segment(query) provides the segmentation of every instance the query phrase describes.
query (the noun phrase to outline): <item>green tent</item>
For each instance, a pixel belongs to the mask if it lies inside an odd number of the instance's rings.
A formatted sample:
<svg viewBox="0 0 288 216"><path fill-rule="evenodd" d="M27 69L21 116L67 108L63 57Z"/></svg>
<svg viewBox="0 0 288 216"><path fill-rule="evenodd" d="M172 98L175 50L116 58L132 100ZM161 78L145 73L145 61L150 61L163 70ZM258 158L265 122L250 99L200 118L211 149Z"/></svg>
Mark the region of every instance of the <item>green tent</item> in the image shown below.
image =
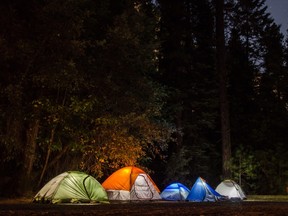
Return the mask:
<svg viewBox="0 0 288 216"><path fill-rule="evenodd" d="M105 190L99 182L93 177L85 173L76 171L69 171L61 174L55 177L48 182L35 196L33 200L34 202L51 203L78 203L99 202L108 202L108 198L107 194Z"/></svg>

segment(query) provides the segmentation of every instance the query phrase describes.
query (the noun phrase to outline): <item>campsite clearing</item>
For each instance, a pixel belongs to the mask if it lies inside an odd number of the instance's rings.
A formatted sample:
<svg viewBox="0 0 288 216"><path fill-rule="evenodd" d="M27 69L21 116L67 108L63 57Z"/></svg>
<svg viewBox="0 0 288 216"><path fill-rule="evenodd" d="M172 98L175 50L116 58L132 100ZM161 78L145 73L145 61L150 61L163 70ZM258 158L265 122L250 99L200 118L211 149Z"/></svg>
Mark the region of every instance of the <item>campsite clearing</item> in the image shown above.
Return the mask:
<svg viewBox="0 0 288 216"><path fill-rule="evenodd" d="M199 203L189 202L153 201L141 202L131 202L123 203L90 205L88 204L59 204L55 205L49 204L34 204L26 202L0 202L0 215L18 215L22 216L31 215L99 215L145 215L201 215L221 215L225 216L242 215L248 215L252 216L257 215L287 215L288 209L288 202L256 201L251 201L238 202L203 202Z"/></svg>

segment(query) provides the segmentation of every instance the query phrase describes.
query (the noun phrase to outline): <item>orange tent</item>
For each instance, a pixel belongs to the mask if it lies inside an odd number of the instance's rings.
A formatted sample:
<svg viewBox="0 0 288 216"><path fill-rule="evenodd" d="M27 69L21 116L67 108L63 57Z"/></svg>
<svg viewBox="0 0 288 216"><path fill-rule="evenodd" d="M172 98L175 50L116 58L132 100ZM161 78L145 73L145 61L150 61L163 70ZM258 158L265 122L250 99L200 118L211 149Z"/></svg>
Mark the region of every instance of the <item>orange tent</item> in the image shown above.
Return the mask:
<svg viewBox="0 0 288 216"><path fill-rule="evenodd" d="M102 184L102 185L107 192L108 196L110 200L142 200L161 199L159 193L160 191L154 182L149 175L139 168L133 166L129 166L120 169L115 172L106 179Z"/></svg>

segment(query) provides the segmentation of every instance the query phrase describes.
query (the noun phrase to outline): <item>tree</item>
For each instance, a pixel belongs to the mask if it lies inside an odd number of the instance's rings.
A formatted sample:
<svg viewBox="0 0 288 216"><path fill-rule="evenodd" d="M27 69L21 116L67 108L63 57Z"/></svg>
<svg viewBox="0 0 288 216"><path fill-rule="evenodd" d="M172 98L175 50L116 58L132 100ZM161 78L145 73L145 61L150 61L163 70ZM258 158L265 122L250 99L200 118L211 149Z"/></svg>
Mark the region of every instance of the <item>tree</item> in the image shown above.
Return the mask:
<svg viewBox="0 0 288 216"><path fill-rule="evenodd" d="M180 170L186 170L179 178L188 180L193 178L200 173L215 178L212 173L216 170L211 164L217 156L215 154L215 143L213 139L217 136L214 130L216 126L217 110L217 88L215 80L216 75L214 65L214 59L215 53L213 39L213 17L212 6L209 1L179 1L175 2L163 1L159 1L159 9L161 14L159 38L161 42L159 53L160 56L159 61L160 81L169 88L169 99L166 105L167 118L171 119L176 125L178 131L174 136L177 140L169 145L169 153L167 170L174 170L173 163ZM174 178L172 173L168 171L165 173L173 176L165 176L167 179ZM186 160L183 156L191 158L188 166ZM176 155L182 156L179 159ZM180 164L184 166L180 169Z"/></svg>
<svg viewBox="0 0 288 216"><path fill-rule="evenodd" d="M259 188L252 188L253 192L260 190L262 184L270 184L269 182L276 181L271 178L265 182L262 180L267 178L265 173L269 172L268 166L264 166L263 156L266 152L273 152L278 156L277 145L281 146L285 136L282 132L287 113L282 96L280 96L284 90L281 86L282 80L285 75L283 68L283 56L282 37L277 26L266 10L265 2L261 0L256 0L252 1L234 1L235 4L229 17L230 22L227 30L230 34L228 46L228 57L229 65L228 69L230 77L229 90L231 105L231 112L232 150L234 157L241 145L246 150L250 150L256 159L261 165L257 171L257 177L253 184L259 184ZM263 167L268 170L262 170ZM275 150L270 151L271 148Z"/></svg>
<svg viewBox="0 0 288 216"><path fill-rule="evenodd" d="M221 124L222 156L222 172L223 178L230 178L231 174L231 169L230 165L231 161L231 148L230 125L229 102L228 100L227 87L228 80L227 82L226 58L225 47L224 24L224 0L217 0L216 3L216 46L217 54L216 52L217 64L217 70L219 77L220 99L220 108Z"/></svg>
<svg viewBox="0 0 288 216"><path fill-rule="evenodd" d="M258 120L262 125L260 130L261 136L257 143L259 147L259 155L257 159L261 164L260 171L261 169L261 178L266 180L266 182L269 186L271 193L285 194L285 189L283 186L287 178L287 173L284 172L287 163L284 159L285 152L285 148L283 144L287 142L286 134L287 122L287 102L284 96L285 94L285 85L287 73L284 68L284 57L283 36L280 32L280 27L273 23L269 26L267 26L265 33L262 37L261 43L263 47L264 70L259 81L259 94L257 98L259 106L259 113ZM263 155L274 154L269 162L264 160ZM267 173L272 173L276 174L271 177L267 178ZM278 182L273 186L272 182ZM260 117L265 115L265 118ZM269 136L265 137L267 133Z"/></svg>
<svg viewBox="0 0 288 216"><path fill-rule="evenodd" d="M109 21L110 25L104 28L97 19L107 18L106 16L102 17L97 13L93 13L90 22L85 23L87 29L95 29L95 32L90 30L83 35L89 42L89 46L87 47L86 66L88 70L87 75L89 79L90 92L96 99L98 103L91 114L90 132L87 135L81 167L99 177L107 177L111 171L126 165L136 165L144 161L150 161L143 159L149 157L166 147L166 141L170 139L169 134L173 132L173 127L163 120L162 113L163 100L166 96L165 89L152 79L157 72L155 65L155 51L158 47L158 44L154 37L156 25L156 16L151 2L119 1L115 4L107 4L103 2L104 12L113 14ZM95 34L100 24L103 31L100 36ZM93 8L97 8L92 1ZM90 160L86 160L87 156Z"/></svg>
<svg viewBox="0 0 288 216"><path fill-rule="evenodd" d="M14 128L17 141L11 140L14 146L18 146L15 153L18 155L10 160L17 160L23 175L19 181L24 189L31 186L30 182L34 177L33 166L34 168L37 156L37 139L41 138L39 137L42 117L41 112L37 103L49 95L51 100L55 100L56 106L62 104L68 91L73 91L72 83L76 80L74 58L79 55L82 44L77 42L77 37L80 31L80 19L70 19L73 15L75 18L82 16L74 10L78 1L71 1L68 5L68 1L62 1L57 3L54 1L42 4L36 1L27 2L19 1L2 2L3 16L3 29L1 32L1 38L4 42L2 56L3 74L11 74L5 78L1 89L4 94L2 106L5 114L4 118L7 123L13 119L14 124L6 124L2 130L9 131ZM4 132L4 136L8 141L13 136L10 132ZM12 148L9 142L4 142L3 144L6 149ZM14 126L17 121L17 127Z"/></svg>
<svg viewBox="0 0 288 216"><path fill-rule="evenodd" d="M20 1L2 2L4 8L11 12L6 16L5 9L2 21L5 28L1 30L1 38L3 49L1 53L1 64L4 70L3 81L1 79L1 102L2 118L6 124L1 124L1 131L3 151L4 173L8 176L7 170L14 170L17 165L23 172L21 190L31 189L33 179L38 179L38 185L55 175L68 169L80 169L101 176L122 165L140 163L146 156L146 152L155 154L165 147L174 128L163 119L161 111L165 94L165 89L151 78L155 72L155 51L157 44L154 37L155 21L152 2L116 1L117 6L103 1L93 1L63 0L45 2L26 2ZM97 164L103 162L104 157L106 164L98 169ZM28 8L22 12L23 7ZM12 139L14 131L16 136ZM130 150L130 155L126 154Z"/></svg>

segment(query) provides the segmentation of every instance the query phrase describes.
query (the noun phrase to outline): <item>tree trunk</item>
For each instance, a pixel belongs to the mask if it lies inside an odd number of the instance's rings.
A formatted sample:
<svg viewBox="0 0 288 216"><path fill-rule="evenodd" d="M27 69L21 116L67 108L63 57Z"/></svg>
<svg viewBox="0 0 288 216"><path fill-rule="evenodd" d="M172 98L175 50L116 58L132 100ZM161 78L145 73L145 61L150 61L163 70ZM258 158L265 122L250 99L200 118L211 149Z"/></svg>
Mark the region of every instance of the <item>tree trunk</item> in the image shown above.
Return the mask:
<svg viewBox="0 0 288 216"><path fill-rule="evenodd" d="M183 128L182 121L182 111L178 111L177 115L176 124L178 130L179 128L179 130L177 133L177 139L176 143L177 143L176 149L177 147L177 152L180 151L181 147L182 149L183 141L183 136L181 132L179 132L180 131L182 131L182 126Z"/></svg>
<svg viewBox="0 0 288 216"><path fill-rule="evenodd" d="M52 128L51 131L49 143L48 145L46 157L44 166L42 170L40 178L38 184L38 188L42 182L44 176L47 169L50 156L51 152L51 147L54 141L55 128Z"/></svg>
<svg viewBox="0 0 288 216"><path fill-rule="evenodd" d="M231 178L231 169L230 165L231 159L231 143L230 132L229 107L227 91L227 73L225 61L225 46L224 23L224 0L216 0L216 50L217 68L217 72L219 76L220 105L221 125L222 147L222 172L223 178Z"/></svg>
<svg viewBox="0 0 288 216"><path fill-rule="evenodd" d="M59 154L55 157L53 159L48 165L47 168L48 169L56 164L61 158L63 156L67 153L69 149L69 145L66 145Z"/></svg>
<svg viewBox="0 0 288 216"><path fill-rule="evenodd" d="M38 135L39 127L39 121L40 120L36 119L30 125L26 133L27 141L25 150L24 155L23 173L22 184L21 188L25 191L29 189L31 189L31 181L32 177L31 177L33 169L33 165L35 160L36 154L36 149L37 145L36 140Z"/></svg>

